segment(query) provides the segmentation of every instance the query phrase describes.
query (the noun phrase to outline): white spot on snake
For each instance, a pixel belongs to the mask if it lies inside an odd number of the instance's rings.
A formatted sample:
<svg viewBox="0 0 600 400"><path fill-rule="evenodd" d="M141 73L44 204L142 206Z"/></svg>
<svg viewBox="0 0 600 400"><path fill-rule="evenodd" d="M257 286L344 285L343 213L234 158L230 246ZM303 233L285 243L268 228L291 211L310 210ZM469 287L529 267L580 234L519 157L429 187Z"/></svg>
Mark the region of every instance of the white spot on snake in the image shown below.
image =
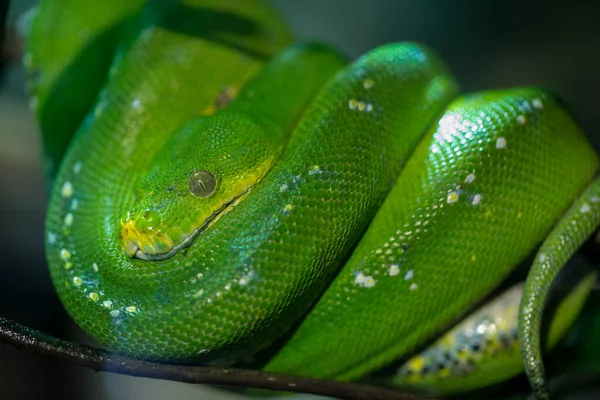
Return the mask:
<svg viewBox="0 0 600 400"><path fill-rule="evenodd" d="M414 274L413 270L412 269L407 271L404 277L405 280L411 280L413 278Z"/></svg>
<svg viewBox="0 0 600 400"><path fill-rule="evenodd" d="M477 194L473 197L472 204L473 205L475 206L480 204L482 197L482 195L481 194Z"/></svg>
<svg viewBox="0 0 600 400"><path fill-rule="evenodd" d="M398 264L392 264L390 267L389 272L389 276L395 276L399 274L400 273L400 269Z"/></svg>
<svg viewBox="0 0 600 400"><path fill-rule="evenodd" d="M358 272L355 277L354 284L357 285L365 287L372 287L374 286L376 282L373 277L369 275L365 275L361 272Z"/></svg>
<svg viewBox="0 0 600 400"><path fill-rule="evenodd" d="M76 276L76 277L73 278L73 284L77 287L79 287L82 283L82 278Z"/></svg>
<svg viewBox="0 0 600 400"><path fill-rule="evenodd" d="M106 308L111 308L112 304L112 301L107 301L109 300L105 301L101 304Z"/></svg>
<svg viewBox="0 0 600 400"><path fill-rule="evenodd" d="M459 196L458 192L454 191L452 191L447 195L447 199L446 200L448 204L450 204L454 203L459 200Z"/></svg>
<svg viewBox="0 0 600 400"><path fill-rule="evenodd" d="M526 122L526 117L523 115L518 115L516 119L516 120L519 125L525 125L527 121Z"/></svg>
<svg viewBox="0 0 600 400"><path fill-rule="evenodd" d="M73 187L70 181L66 181L61 188L61 196L64 198L70 198L73 194Z"/></svg>
<svg viewBox="0 0 600 400"><path fill-rule="evenodd" d="M200 355L205 354L211 351L209 350L211 349L200 349L197 353L197 355Z"/></svg>
<svg viewBox="0 0 600 400"><path fill-rule="evenodd" d="M534 108L539 109L543 109L543 104L541 100L542 99L537 98L535 99L533 99L532 104Z"/></svg>
<svg viewBox="0 0 600 400"><path fill-rule="evenodd" d="M377 254L381 254L382 253L382 249L378 248L380 249L376 249L375 252Z"/></svg>
<svg viewBox="0 0 600 400"><path fill-rule="evenodd" d="M496 140L496 148L499 149L504 149L506 146L506 139L503 137L501 137Z"/></svg>
<svg viewBox="0 0 600 400"><path fill-rule="evenodd" d="M419 286L415 283L414 283L408 288L411 290L416 290L418 287Z"/></svg>
<svg viewBox="0 0 600 400"><path fill-rule="evenodd" d="M74 211L77 209L78 205L78 199L74 199L71 201L70 208L73 212Z"/></svg>
<svg viewBox="0 0 600 400"><path fill-rule="evenodd" d="M141 99L136 97L132 102L131 104L132 108L136 109L140 108L141 104Z"/></svg>
<svg viewBox="0 0 600 400"><path fill-rule="evenodd" d="M373 87L373 86L375 82L370 78L366 78L363 82L363 87L368 90Z"/></svg>
<svg viewBox="0 0 600 400"><path fill-rule="evenodd" d="M474 182L476 178L474 173L469 173L465 179L465 182L469 184Z"/></svg>
<svg viewBox="0 0 600 400"><path fill-rule="evenodd" d="M285 184L281 184L280 187L280 192L283 192L287 190L288 189L288 185L284 183Z"/></svg>
<svg viewBox="0 0 600 400"><path fill-rule="evenodd" d="M357 99L350 99L348 103L349 109L352 110L357 110L361 112L370 112L374 109L373 108L372 104L367 103L360 101L355 100Z"/></svg>
<svg viewBox="0 0 600 400"><path fill-rule="evenodd" d="M310 169L308 173L310 175L318 174L319 173L323 173L318 165L313 165Z"/></svg>
<svg viewBox="0 0 600 400"><path fill-rule="evenodd" d="M120 311L118 310L111 310L113 311L109 311L111 312L109 313L111 317L115 318L119 317L120 313Z"/></svg>
<svg viewBox="0 0 600 400"><path fill-rule="evenodd" d="M64 218L64 225L67 226L71 226L73 222L74 216L73 218L73 214L69 213L67 213Z"/></svg>
<svg viewBox="0 0 600 400"><path fill-rule="evenodd" d="M93 292L89 294L89 298L94 301L97 301L99 297L100 296L96 293Z"/></svg>
<svg viewBox="0 0 600 400"><path fill-rule="evenodd" d="M56 233L52 232L48 232L47 237L48 244L53 245L56 243L57 236Z"/></svg>
<svg viewBox="0 0 600 400"><path fill-rule="evenodd" d="M69 260L71 256L71 252L69 250L62 248L59 255L62 261L68 261Z"/></svg>
<svg viewBox="0 0 600 400"><path fill-rule="evenodd" d="M83 166L81 162L79 161L78 161L74 163L73 168L73 173L77 175L78 174L81 172Z"/></svg>
<svg viewBox="0 0 600 400"><path fill-rule="evenodd" d="M539 255L539 261L543 263L544 262L547 260L547 255L543 253Z"/></svg>
<svg viewBox="0 0 600 400"><path fill-rule="evenodd" d="M579 211L582 213L589 213L591 210L591 208L589 204L587 203L583 203Z"/></svg>
<svg viewBox="0 0 600 400"><path fill-rule="evenodd" d="M201 289L199 290L193 294L193 297L197 298L203 295L205 290Z"/></svg>
<svg viewBox="0 0 600 400"><path fill-rule="evenodd" d="M126 311L130 313L135 313L137 311L137 307L133 305L126 307Z"/></svg>
<svg viewBox="0 0 600 400"><path fill-rule="evenodd" d="M355 277L354 284L359 285L360 285L364 284L365 280L365 277L362 272L358 272Z"/></svg>
<svg viewBox="0 0 600 400"><path fill-rule="evenodd" d="M431 152L433 153L437 153L439 152L439 148L438 146L434 144L434 145L431 146Z"/></svg>
<svg viewBox="0 0 600 400"><path fill-rule="evenodd" d="M592 203L596 203L600 202L600 197L596 196L592 196L591 198L590 196L590 200Z"/></svg>
<svg viewBox="0 0 600 400"><path fill-rule="evenodd" d="M98 272L99 271L99 267L97 263L93 263L92 266L92 268L94 272Z"/></svg>
<svg viewBox="0 0 600 400"><path fill-rule="evenodd" d="M245 286L249 284L249 283L257 277L256 273L252 271L251 271L246 275L242 276L238 282L239 285Z"/></svg>

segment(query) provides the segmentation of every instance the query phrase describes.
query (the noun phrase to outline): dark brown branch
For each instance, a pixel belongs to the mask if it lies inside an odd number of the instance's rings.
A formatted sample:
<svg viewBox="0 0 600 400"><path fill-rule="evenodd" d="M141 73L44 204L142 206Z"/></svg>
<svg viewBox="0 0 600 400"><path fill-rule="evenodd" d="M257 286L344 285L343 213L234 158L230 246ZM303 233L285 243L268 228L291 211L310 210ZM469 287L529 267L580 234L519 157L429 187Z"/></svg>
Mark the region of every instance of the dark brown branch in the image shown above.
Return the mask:
<svg viewBox="0 0 600 400"><path fill-rule="evenodd" d="M105 371L127 375L193 383L222 385L313 394L352 400L415 400L424 398L384 388L354 383L340 382L269 373L259 371L201 366L188 366L165 364L145 361L83 345L73 343L50 336L22 325L16 322L0 317L0 342L22 351L55 360L100 371Z"/></svg>

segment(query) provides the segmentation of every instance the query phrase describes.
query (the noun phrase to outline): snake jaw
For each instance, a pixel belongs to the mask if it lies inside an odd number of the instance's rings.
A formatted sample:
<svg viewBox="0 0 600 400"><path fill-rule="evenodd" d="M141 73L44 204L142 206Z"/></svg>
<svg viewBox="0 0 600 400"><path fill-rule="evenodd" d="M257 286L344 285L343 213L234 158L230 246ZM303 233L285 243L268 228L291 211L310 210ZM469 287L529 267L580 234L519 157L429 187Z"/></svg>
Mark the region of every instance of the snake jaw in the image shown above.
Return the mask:
<svg viewBox="0 0 600 400"><path fill-rule="evenodd" d="M170 235L157 229L155 233L153 227L139 228L136 223L139 222L134 219L125 222L121 221L121 237L122 245L125 251L130 257L148 260L153 259L154 255L167 253L176 246Z"/></svg>
<svg viewBox="0 0 600 400"><path fill-rule="evenodd" d="M148 261L158 261L167 259L171 257L181 250L190 246L196 237L214 224L221 216L225 214L241 201L245 197L251 188L247 188L242 194L223 204L217 209L198 227L185 237L181 229L176 228L177 236L182 240L177 240L177 244L172 240L170 235L158 229L155 230L150 227L140 229L136 224L136 218L125 222L121 221L121 238L122 246L127 254L132 258L136 258Z"/></svg>
<svg viewBox="0 0 600 400"><path fill-rule="evenodd" d="M139 248L136 243L130 240L124 240L124 246L125 251L129 257L134 258L139 249Z"/></svg>
<svg viewBox="0 0 600 400"><path fill-rule="evenodd" d="M167 231L155 226L147 226L146 218L138 217L125 221L121 221L121 241L122 247L127 255L132 258L136 258L148 261L158 261L167 259L173 256L179 251L188 247L192 244L196 237L209 228L220 218L244 199L255 185L244 187L241 193L228 201L222 204L197 227L188 234L184 233L190 231L190 229L172 228L168 228Z"/></svg>

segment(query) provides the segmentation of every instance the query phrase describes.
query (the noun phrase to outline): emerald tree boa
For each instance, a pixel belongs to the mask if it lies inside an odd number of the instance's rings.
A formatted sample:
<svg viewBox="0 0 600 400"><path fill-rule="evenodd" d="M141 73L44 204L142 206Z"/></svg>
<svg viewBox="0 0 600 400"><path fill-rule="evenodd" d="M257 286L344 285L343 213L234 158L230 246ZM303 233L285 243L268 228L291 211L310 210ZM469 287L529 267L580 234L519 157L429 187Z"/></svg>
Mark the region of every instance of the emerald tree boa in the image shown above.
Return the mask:
<svg viewBox="0 0 600 400"><path fill-rule="evenodd" d="M506 379L526 369L538 398L547 398L540 345L541 312L556 274L597 227L600 209L597 156L572 118L554 95L535 86L462 94L451 72L431 49L416 43L386 44L351 62L327 44L292 43L292 37L282 20L263 1L108 1L94 4L73 0L42 0L33 19L24 62L31 76L31 103L43 131L47 177L52 186L45 233L47 256L54 285L69 314L89 334L116 351L151 360L221 364L245 363L271 371L340 380L352 380L374 375L381 384L445 394L469 390ZM583 275L555 313L545 344L550 348L572 323L596 279L595 272ZM481 305L481 301L526 259L532 260L527 281L511 287ZM476 305L472 315L422 351L423 345L446 331Z"/></svg>

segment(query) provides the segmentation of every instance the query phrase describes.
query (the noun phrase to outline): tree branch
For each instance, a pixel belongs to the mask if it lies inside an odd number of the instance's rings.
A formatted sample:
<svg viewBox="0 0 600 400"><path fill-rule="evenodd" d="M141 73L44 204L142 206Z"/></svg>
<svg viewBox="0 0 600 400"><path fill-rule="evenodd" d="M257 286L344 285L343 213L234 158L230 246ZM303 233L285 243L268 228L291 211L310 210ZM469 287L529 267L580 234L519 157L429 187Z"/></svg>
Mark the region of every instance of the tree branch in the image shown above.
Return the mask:
<svg viewBox="0 0 600 400"><path fill-rule="evenodd" d="M312 394L351 400L423 400L421 397L384 388L355 383L341 382L270 373L260 371L202 366L189 366L155 363L105 351L88 346L77 344L50 336L0 316L0 342L22 351L66 363L93 369L97 371L104 371L134 376L169 380L189 383L222 385Z"/></svg>

